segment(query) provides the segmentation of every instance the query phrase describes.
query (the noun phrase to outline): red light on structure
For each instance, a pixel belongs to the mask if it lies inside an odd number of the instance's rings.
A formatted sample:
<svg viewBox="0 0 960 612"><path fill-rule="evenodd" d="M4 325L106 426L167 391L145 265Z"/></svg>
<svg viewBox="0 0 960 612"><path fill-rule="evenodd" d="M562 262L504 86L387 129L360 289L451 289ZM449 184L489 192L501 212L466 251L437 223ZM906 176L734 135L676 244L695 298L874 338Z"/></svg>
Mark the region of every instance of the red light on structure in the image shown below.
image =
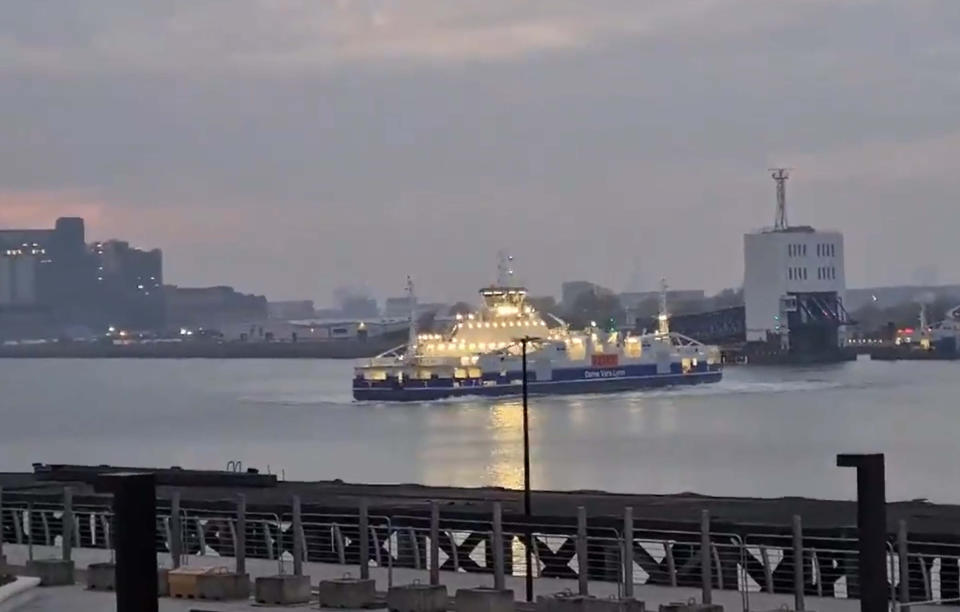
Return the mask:
<svg viewBox="0 0 960 612"><path fill-rule="evenodd" d="M915 330L912 328L906 328L902 330L902 333L909 334L913 334Z"/></svg>

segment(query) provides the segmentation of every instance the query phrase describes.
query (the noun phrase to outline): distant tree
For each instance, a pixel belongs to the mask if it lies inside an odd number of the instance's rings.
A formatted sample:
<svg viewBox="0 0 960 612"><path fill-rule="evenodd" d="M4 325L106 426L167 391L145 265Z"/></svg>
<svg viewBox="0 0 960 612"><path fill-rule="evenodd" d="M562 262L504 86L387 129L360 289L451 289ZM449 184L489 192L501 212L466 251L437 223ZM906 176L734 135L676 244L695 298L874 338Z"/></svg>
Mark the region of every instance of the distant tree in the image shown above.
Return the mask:
<svg viewBox="0 0 960 612"><path fill-rule="evenodd" d="M420 314L417 318L417 329L423 331L435 331L435 320L436 312L431 310Z"/></svg>
<svg viewBox="0 0 960 612"><path fill-rule="evenodd" d="M717 310L734 307L743 306L744 304L742 288L728 288L721 291L711 298L712 304L712 309Z"/></svg>
<svg viewBox="0 0 960 612"><path fill-rule="evenodd" d="M449 312L452 315L460 314L465 315L475 311L475 307L465 302L460 301L456 303L450 307Z"/></svg>
<svg viewBox="0 0 960 612"><path fill-rule="evenodd" d="M856 331L866 334L874 334L891 323L897 328L914 327L919 326L921 304L914 301L910 301L891 305L886 307L876 303L870 303L849 314L851 319L855 322ZM932 325L945 317L947 311L957 305L956 299L948 296L940 296L927 302L927 322Z"/></svg>
<svg viewBox="0 0 960 612"><path fill-rule="evenodd" d="M542 296L540 297L528 297L527 302L537 311L542 314L552 313L557 314L559 311L558 305L556 299L552 296Z"/></svg>
<svg viewBox="0 0 960 612"><path fill-rule="evenodd" d="M618 297L613 294L590 292L585 292L578 296L572 305L564 314L564 318L575 328L581 328L589 325L591 321L596 322L600 327L607 328L612 325L618 325L624 323L626 313Z"/></svg>

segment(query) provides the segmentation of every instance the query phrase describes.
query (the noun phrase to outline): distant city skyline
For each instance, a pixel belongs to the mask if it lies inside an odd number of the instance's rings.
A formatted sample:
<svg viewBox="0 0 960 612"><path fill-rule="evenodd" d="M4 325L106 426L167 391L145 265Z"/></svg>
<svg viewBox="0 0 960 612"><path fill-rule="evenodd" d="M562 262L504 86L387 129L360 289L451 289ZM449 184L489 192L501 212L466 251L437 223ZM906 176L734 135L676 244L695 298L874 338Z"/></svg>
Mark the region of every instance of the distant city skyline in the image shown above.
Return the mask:
<svg viewBox="0 0 960 612"><path fill-rule="evenodd" d="M564 280L586 279L619 291L653 288L661 276L675 287L713 292L742 283L743 233L774 222L774 188L766 168L781 165L794 168L787 190L790 222L844 232L848 287L960 281L949 262L955 261L960 132L957 28L960 6L950 0L774 3L757 0L685 0L517 3L501 0L320 3L195 2L136 6L117 0L8 4L0 8L0 131L0 227L47 227L59 216L84 216L90 240L121 238L142 249L163 249L165 282L188 286L228 285L277 300L307 298L326 305L338 285L365 284L379 298L402 294L407 274L413 276L424 299L452 302L473 297L478 286L494 281L497 250L509 249L531 293L557 295Z"/></svg>

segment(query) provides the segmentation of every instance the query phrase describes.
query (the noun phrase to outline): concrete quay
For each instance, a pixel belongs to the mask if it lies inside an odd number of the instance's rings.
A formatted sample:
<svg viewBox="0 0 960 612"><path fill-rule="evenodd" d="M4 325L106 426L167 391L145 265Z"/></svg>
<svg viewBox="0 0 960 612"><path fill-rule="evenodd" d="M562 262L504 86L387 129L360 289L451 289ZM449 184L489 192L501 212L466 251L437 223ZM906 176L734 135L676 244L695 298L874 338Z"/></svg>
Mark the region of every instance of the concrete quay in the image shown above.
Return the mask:
<svg viewBox="0 0 960 612"><path fill-rule="evenodd" d="M61 610L65 612L113 612L116 608L115 593L87 590L83 585L86 568L91 564L109 559L109 551L89 549L74 550L77 567L77 584L73 586L34 588L0 604L0 612L44 610ZM737 612L743 610L787 610L794 601L791 595L774 595L763 593L750 593L746 609L742 592L714 590L713 602L723 605L726 612ZM224 612L252 612L256 610L290 609L290 606L275 606L255 602L252 598L244 601L222 602L160 598L160 611L175 612L197 610ZM662 605L700 599L700 590L693 588L677 588L643 585L635 585L635 599L645 602L647 610L656 611ZM321 580L336 580L355 568L330 564L304 563L304 575L310 577L313 593L309 607L316 609L316 588ZM440 572L440 581L451 595L459 589L492 586L492 576L482 576L453 572ZM805 608L819 612L857 612L860 608L859 600L807 597ZM565 591L576 592L578 585L576 580L538 578L534 582L534 595L547 596ZM247 567L251 580L277 574L278 561L247 559ZM411 584L426 579L425 571L393 569L393 584ZM590 593L601 598L617 597L617 585L605 582L589 582ZM233 560L214 557L189 557L189 567L214 567L232 564ZM381 596L388 590L388 576L386 568L370 567L370 574ZM26 546L5 545L14 567L22 567L27 557ZM507 576L505 585L521 598L524 591L523 577ZM35 554L41 557L57 554L56 548L35 547ZM532 611L534 607L518 602L518 612ZM158 562L169 565L169 555L158 555ZM910 606L918 610L934 608L929 606ZM352 609L336 608L341 612ZM452 599L448 609L453 610Z"/></svg>

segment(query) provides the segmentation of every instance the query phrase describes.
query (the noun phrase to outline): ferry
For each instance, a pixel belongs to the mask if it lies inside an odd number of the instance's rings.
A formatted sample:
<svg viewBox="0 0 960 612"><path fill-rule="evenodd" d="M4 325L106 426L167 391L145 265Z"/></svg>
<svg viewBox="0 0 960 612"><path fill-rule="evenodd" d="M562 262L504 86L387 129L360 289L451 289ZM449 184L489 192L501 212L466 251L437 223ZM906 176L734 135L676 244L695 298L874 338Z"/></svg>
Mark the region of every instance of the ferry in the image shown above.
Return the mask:
<svg viewBox="0 0 960 612"><path fill-rule="evenodd" d="M497 283L479 290L484 305L477 312L457 315L448 333L417 333L413 284L409 279L407 289L411 305L411 322L408 343L384 353L355 368L353 382L353 398L362 401L421 401L466 396L511 397L522 394L524 370L528 395L599 393L718 382L722 378L720 349L669 330L665 287L662 291L657 331L643 334L603 330L593 322L584 330L576 331L560 318L549 314L551 325L526 301L527 290L508 281L513 272L501 264Z"/></svg>

